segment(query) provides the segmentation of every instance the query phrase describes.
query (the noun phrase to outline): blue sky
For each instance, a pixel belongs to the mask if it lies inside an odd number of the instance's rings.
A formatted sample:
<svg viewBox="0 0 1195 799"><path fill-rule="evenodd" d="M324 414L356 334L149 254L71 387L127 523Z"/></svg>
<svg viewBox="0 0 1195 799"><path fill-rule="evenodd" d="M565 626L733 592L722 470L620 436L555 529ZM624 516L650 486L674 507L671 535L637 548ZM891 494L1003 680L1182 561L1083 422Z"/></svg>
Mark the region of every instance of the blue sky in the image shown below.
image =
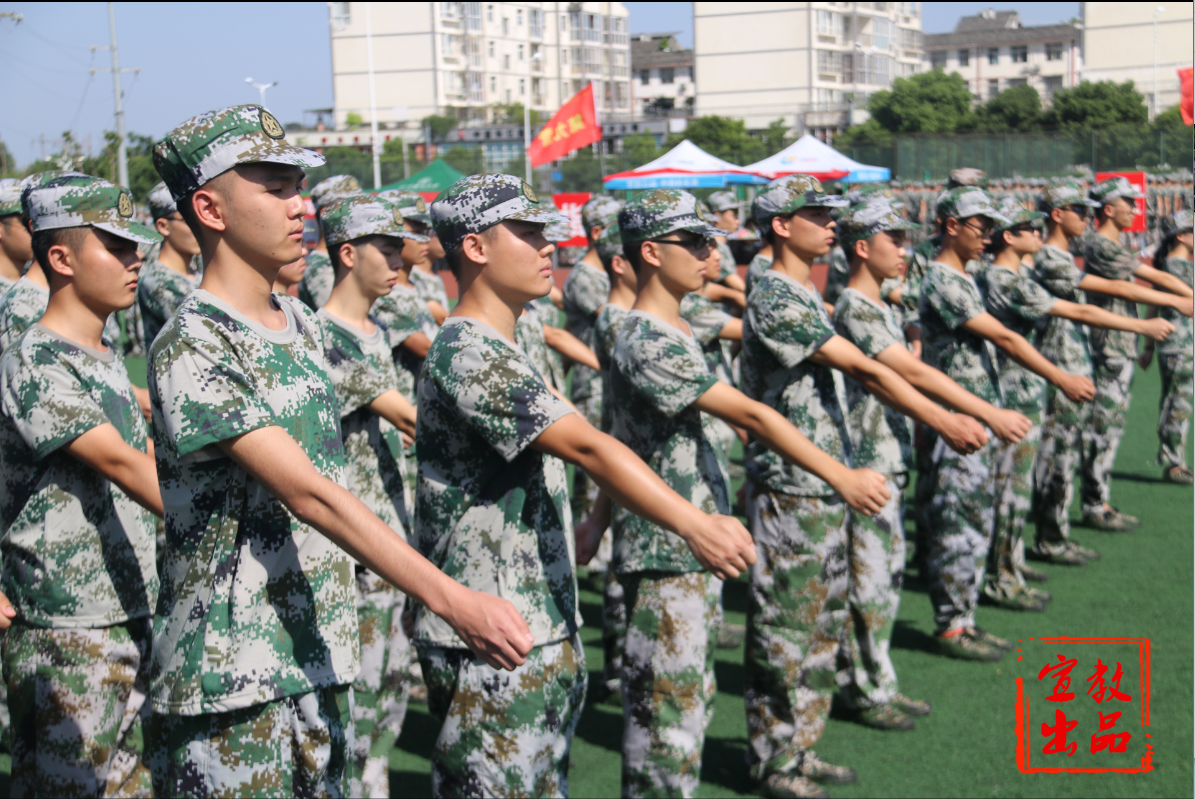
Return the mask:
<svg viewBox="0 0 1195 799"><path fill-rule="evenodd" d="M225 105L257 101L258 92L243 81L249 76L260 82L279 81L267 94L267 104L283 123L302 120L304 110L332 105L327 4L319 2L243 3L115 3L121 67L141 67L141 73L123 75L127 131L158 136L197 112ZM22 165L39 157L44 135L47 154L57 149L55 143L67 129L98 152L102 147L104 129L114 129L111 74L89 75L89 67L110 67L109 52L88 48L108 43L107 3L5 3L1 9L24 15L21 25L0 18L0 137ZM692 46L692 3L630 2L632 32L678 31L683 45ZM951 31L958 17L993 5L981 3L923 3L923 28L928 32ZM993 7L1018 9L1027 24L1048 24L1077 16L1080 3L1001 3Z"/></svg>

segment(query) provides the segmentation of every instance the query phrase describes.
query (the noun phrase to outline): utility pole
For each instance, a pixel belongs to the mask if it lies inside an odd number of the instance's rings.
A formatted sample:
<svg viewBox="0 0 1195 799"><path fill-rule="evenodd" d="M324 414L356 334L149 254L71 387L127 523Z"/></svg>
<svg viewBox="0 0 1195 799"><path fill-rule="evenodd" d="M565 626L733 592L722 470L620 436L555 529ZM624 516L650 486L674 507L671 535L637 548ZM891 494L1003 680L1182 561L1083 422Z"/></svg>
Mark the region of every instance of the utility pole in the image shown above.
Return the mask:
<svg viewBox="0 0 1195 799"><path fill-rule="evenodd" d="M381 178L380 161L381 145L379 139L374 73L374 65L372 41L371 10L371 3L366 1L365 6L369 94L370 104L371 145L374 187L375 191L382 186Z"/></svg>
<svg viewBox="0 0 1195 799"><path fill-rule="evenodd" d="M532 82L531 67L532 62L542 58L542 49L525 59L526 71L526 82L523 108L524 112L524 142L525 176L527 184L531 186L532 178L532 169L529 152L531 134L530 129L530 104L533 96L531 86Z"/></svg>
<svg viewBox="0 0 1195 799"><path fill-rule="evenodd" d="M119 138L117 156L119 184L127 188L129 183L128 170L125 126L120 79L121 72L128 72L139 73L140 68L129 68L121 69L119 65L114 9L114 3L108 2L110 36L110 47L96 46L91 47L92 51L104 49L110 50L112 59L112 65L111 69L97 68L91 68L91 73L108 71L112 73L114 84L114 107L118 138Z"/></svg>
<svg viewBox="0 0 1195 799"><path fill-rule="evenodd" d="M1158 111L1158 51L1159 47L1158 38L1158 18L1165 10L1164 6L1159 6L1155 7L1153 18L1153 90L1151 104L1151 121L1156 118Z"/></svg>
<svg viewBox="0 0 1195 799"><path fill-rule="evenodd" d="M275 81L267 84L257 83L250 77L246 77L245 82L251 85L259 91L260 105L263 109L266 107L265 98L265 94L267 89L279 84Z"/></svg>

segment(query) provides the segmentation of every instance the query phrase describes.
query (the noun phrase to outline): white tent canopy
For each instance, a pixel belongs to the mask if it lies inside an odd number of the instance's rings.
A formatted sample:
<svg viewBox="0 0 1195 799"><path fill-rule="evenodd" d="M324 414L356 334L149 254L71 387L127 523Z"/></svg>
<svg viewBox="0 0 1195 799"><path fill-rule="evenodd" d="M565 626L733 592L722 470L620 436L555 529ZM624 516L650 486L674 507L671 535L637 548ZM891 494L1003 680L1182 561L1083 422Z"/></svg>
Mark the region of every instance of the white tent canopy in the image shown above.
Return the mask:
<svg viewBox="0 0 1195 799"><path fill-rule="evenodd" d="M746 169L709 154L687 139L668 152L649 163L632 170L605 176L603 180L608 189L688 188L719 187L731 184L756 184L766 182Z"/></svg>
<svg viewBox="0 0 1195 799"><path fill-rule="evenodd" d="M741 168L745 171L753 172L773 179L789 174L810 174L821 180L841 180L848 182L886 181L891 179L891 172L888 168L865 165L851 159L807 133L784 150L768 158Z"/></svg>

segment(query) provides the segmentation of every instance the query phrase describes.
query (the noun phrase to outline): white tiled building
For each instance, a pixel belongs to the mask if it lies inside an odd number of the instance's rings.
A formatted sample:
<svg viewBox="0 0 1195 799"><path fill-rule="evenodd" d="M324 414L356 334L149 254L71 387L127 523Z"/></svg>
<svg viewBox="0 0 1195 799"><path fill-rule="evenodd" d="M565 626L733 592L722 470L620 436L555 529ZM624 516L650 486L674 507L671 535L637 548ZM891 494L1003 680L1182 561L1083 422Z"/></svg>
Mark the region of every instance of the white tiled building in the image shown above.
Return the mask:
<svg viewBox="0 0 1195 799"><path fill-rule="evenodd" d="M1193 38L1193 7L1191 2L1132 3L1081 3L1085 43L1084 78L1091 81L1108 80L1119 82L1133 80L1138 90L1145 95L1147 107L1159 113L1179 103L1180 85L1176 69L1192 66ZM1156 106L1154 100L1155 80L1157 89Z"/></svg>
<svg viewBox="0 0 1195 799"><path fill-rule="evenodd" d="M673 33L633 35L631 45L632 93L635 112L639 117L692 115L695 92L693 51L680 46Z"/></svg>

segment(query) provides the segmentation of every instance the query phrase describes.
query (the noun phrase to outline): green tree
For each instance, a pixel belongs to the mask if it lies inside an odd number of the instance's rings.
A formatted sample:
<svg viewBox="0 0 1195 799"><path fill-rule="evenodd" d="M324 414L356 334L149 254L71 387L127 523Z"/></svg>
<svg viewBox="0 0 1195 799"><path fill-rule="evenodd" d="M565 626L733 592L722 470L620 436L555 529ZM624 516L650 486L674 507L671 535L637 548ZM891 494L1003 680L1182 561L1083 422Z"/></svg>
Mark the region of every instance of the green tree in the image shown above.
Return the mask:
<svg viewBox="0 0 1195 799"><path fill-rule="evenodd" d="M501 103L493 105L494 124L522 124L524 120L524 104L517 102L507 104ZM528 115L532 126L538 125L541 120L541 114L533 108Z"/></svg>
<svg viewBox="0 0 1195 799"><path fill-rule="evenodd" d="M873 119L884 129L893 133L936 132L952 132L970 122L972 97L964 79L956 72L947 75L940 68L905 78L896 78L892 89L877 92L868 99L868 109Z"/></svg>
<svg viewBox="0 0 1195 799"><path fill-rule="evenodd" d="M345 117L345 126L349 128L354 128L362 126L364 123L364 118L358 113L354 111L349 111Z"/></svg>
<svg viewBox="0 0 1195 799"><path fill-rule="evenodd" d="M768 156L773 155L781 151L794 141L788 136L789 126L783 119L776 119L762 133L762 137Z"/></svg>
<svg viewBox="0 0 1195 799"><path fill-rule="evenodd" d="M1178 126L1189 127L1183 120L1180 107L1176 105L1155 116L1154 125L1160 127L1167 127Z"/></svg>
<svg viewBox="0 0 1195 799"><path fill-rule="evenodd" d="M1085 81L1075 87L1055 92L1052 106L1045 118L1046 126L1070 133L1108 127L1124 123L1145 123L1148 118L1148 111L1142 94L1136 90L1132 80L1118 84L1111 81L1089 82Z"/></svg>
<svg viewBox="0 0 1195 799"><path fill-rule="evenodd" d="M443 158L451 166L466 175L480 174L484 172L483 155L482 148L478 146L454 146L443 151Z"/></svg>
<svg viewBox="0 0 1195 799"><path fill-rule="evenodd" d="M764 157L765 151L764 142L750 135L744 121L711 115L690 120L684 133L669 135L666 145L669 149L687 139L710 154L739 165L750 163Z"/></svg>
<svg viewBox="0 0 1195 799"><path fill-rule="evenodd" d="M573 157L562 161L560 168L562 179L556 187L556 191L569 192L600 192L602 188L602 174L599 160L589 146L577 151Z"/></svg>
<svg viewBox="0 0 1195 799"><path fill-rule="evenodd" d="M425 116L421 121L422 125L430 130L433 140L441 140L460 125L458 121L454 116L434 115Z"/></svg>
<svg viewBox="0 0 1195 799"><path fill-rule="evenodd" d="M648 133L636 133L625 137L622 141L622 150L626 160L626 170L635 169L659 157L661 152L654 136Z"/></svg>
<svg viewBox="0 0 1195 799"><path fill-rule="evenodd" d="M978 109L976 113L976 130L987 132L1003 132L1010 131L1025 132L1039 129L1041 122L1041 102L1039 94L1033 87L1026 84L1008 89L1000 93Z"/></svg>
<svg viewBox="0 0 1195 799"><path fill-rule="evenodd" d="M0 177L12 177L20 174L16 162L11 152L3 141L0 139Z"/></svg>
<svg viewBox="0 0 1195 799"><path fill-rule="evenodd" d="M876 120L872 118L860 125L852 126L842 133L834 137L833 146L840 151L845 152L844 148L855 147L891 147L894 140L894 134L885 128Z"/></svg>
<svg viewBox="0 0 1195 799"><path fill-rule="evenodd" d="M154 146L155 142L153 137L134 133L129 133L126 145L127 154L131 158L135 156L152 156Z"/></svg>

